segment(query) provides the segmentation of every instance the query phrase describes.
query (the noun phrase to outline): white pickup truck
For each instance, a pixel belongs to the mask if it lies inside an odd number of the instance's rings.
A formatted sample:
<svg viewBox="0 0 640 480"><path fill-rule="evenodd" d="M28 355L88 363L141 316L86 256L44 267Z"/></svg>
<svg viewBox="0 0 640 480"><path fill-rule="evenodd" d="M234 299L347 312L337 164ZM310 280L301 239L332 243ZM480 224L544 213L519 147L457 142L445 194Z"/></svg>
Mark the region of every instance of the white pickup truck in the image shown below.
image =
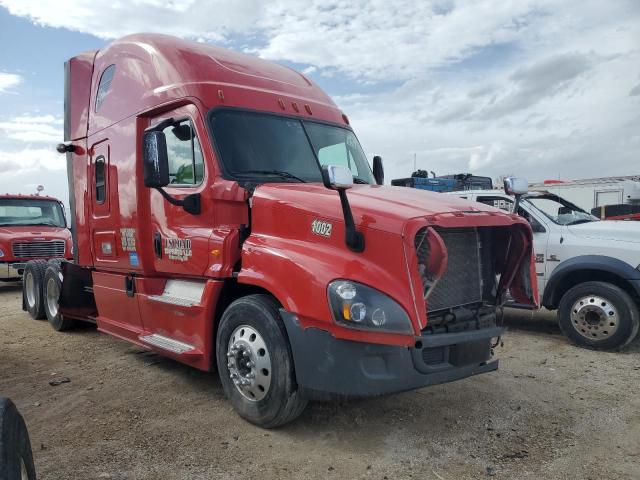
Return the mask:
<svg viewBox="0 0 640 480"><path fill-rule="evenodd" d="M559 325L565 336L578 345L598 349L615 349L626 345L637 336L639 325L640 286L640 222L624 221L602 221L557 195L547 192L529 192L518 196L517 213L528 220L534 233L534 247L536 258L536 270L541 304L548 309L557 309ZM509 211L513 210L515 197L500 190L471 190L447 193Z"/></svg>

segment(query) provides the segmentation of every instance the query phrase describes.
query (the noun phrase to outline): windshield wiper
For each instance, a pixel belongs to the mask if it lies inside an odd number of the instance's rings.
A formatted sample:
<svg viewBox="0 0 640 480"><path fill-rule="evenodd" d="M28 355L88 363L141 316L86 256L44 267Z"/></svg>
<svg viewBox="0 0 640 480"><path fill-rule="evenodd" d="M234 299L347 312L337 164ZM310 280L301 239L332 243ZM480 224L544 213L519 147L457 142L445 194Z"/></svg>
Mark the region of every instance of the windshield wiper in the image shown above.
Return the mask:
<svg viewBox="0 0 640 480"><path fill-rule="evenodd" d="M272 175L274 175L283 178L291 179L296 180L303 183L308 183L303 179L286 171L276 170L247 170L245 171L235 173L242 175L247 174Z"/></svg>
<svg viewBox="0 0 640 480"><path fill-rule="evenodd" d="M353 183L358 184L366 184L368 185L370 183L365 180L358 177L353 177Z"/></svg>

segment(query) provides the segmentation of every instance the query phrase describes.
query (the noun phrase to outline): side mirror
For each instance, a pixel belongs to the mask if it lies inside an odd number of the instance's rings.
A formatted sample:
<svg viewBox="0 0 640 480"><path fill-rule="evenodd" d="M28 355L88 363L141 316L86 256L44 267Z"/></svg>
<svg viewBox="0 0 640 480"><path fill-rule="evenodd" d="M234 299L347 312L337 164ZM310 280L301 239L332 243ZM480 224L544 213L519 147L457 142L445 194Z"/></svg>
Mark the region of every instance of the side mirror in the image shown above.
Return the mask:
<svg viewBox="0 0 640 480"><path fill-rule="evenodd" d="M380 156L373 156L373 174L377 184L382 186L384 183L384 169L382 159Z"/></svg>
<svg viewBox="0 0 640 480"><path fill-rule="evenodd" d="M528 183L526 179L522 178L513 177L509 177L504 179L504 190L507 195L522 195L528 193Z"/></svg>
<svg viewBox="0 0 640 480"><path fill-rule="evenodd" d="M167 148L165 134L161 131L155 130L151 130L144 133L142 149L144 185L150 188L160 188L166 186L170 183Z"/></svg>
<svg viewBox="0 0 640 480"><path fill-rule="evenodd" d="M326 188L339 191L348 189L353 186L353 176L349 168L332 165L324 165L322 168L322 177L324 185Z"/></svg>

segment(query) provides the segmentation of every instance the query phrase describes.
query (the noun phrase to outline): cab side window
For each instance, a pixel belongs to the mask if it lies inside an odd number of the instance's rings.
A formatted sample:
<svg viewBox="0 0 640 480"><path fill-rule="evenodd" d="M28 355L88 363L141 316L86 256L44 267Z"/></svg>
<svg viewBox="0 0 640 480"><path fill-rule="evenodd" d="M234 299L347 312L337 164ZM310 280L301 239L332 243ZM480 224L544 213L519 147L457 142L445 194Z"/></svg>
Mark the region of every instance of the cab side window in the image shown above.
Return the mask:
<svg viewBox="0 0 640 480"><path fill-rule="evenodd" d="M204 174L204 162L201 148L193 125L189 119L185 119L176 124L168 127L163 130L166 140L167 149L169 164L169 172L170 184L174 186L191 186L201 184Z"/></svg>
<svg viewBox="0 0 640 480"><path fill-rule="evenodd" d="M358 176L357 166L345 142L327 146L319 149L318 152L318 160L321 165L332 165L341 166L349 168L354 176Z"/></svg>

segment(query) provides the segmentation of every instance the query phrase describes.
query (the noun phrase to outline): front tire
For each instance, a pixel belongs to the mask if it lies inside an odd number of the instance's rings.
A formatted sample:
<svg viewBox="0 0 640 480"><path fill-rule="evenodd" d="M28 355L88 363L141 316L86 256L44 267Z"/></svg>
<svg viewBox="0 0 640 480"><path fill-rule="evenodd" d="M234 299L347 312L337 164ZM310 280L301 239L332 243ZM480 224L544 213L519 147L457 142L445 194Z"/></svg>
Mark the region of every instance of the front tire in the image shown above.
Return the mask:
<svg viewBox="0 0 640 480"><path fill-rule="evenodd" d="M285 328L280 318L277 302L269 295L258 294L244 297L233 302L226 310L221 319L216 338L216 356L218 369L225 394L239 415L252 423L265 428L274 428L292 421L302 413L307 404L307 399L295 382L293 359Z"/></svg>
<svg viewBox="0 0 640 480"><path fill-rule="evenodd" d="M22 480L35 480L36 476L31 447L27 430L24 420L11 400L7 398L0 398L0 479L5 480L21 479Z"/></svg>
<svg viewBox="0 0 640 480"><path fill-rule="evenodd" d="M620 348L632 341L638 333L639 319L638 307L626 292L617 286L609 283L596 281L581 283L568 290L561 299L558 310L558 315L560 327L564 335L577 345L583 347L602 350L612 350Z"/></svg>
<svg viewBox="0 0 640 480"><path fill-rule="evenodd" d="M62 277L60 263L51 262L49 263L44 275L43 287L44 309L47 318L52 327L57 331L64 331L74 327L75 321L61 315L59 311L59 300L62 284L61 275Z"/></svg>
<svg viewBox="0 0 640 480"><path fill-rule="evenodd" d="M44 275L48 265L46 261L42 260L31 260L27 262L23 275L23 296L25 308L33 319L42 319L46 318L44 307L43 292L43 287Z"/></svg>

